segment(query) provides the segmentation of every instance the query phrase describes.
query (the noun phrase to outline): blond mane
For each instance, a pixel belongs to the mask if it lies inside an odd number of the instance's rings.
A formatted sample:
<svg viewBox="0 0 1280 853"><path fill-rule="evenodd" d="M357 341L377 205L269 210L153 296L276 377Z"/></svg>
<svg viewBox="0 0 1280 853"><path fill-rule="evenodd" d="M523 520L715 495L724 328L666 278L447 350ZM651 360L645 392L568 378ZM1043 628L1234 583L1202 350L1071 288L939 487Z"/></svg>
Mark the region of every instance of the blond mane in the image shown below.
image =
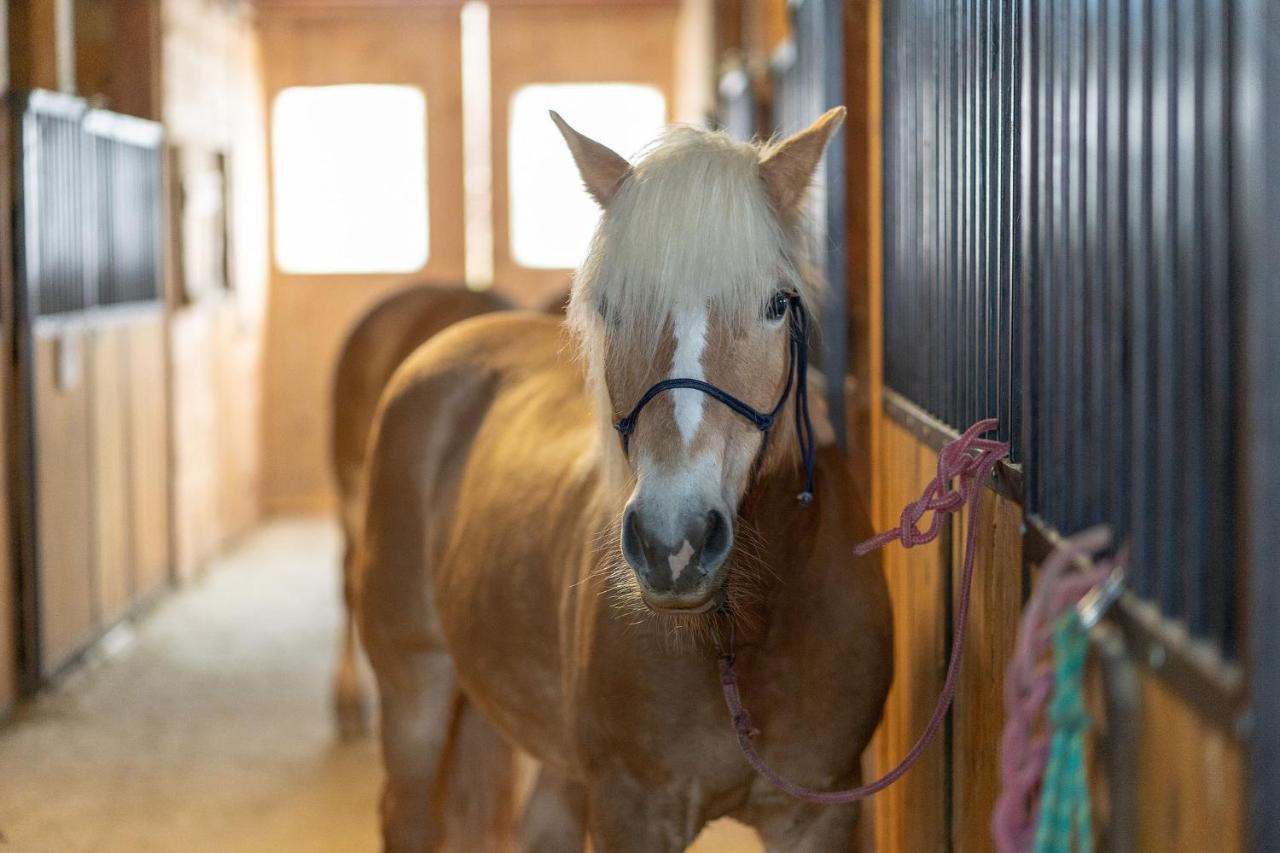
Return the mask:
<svg viewBox="0 0 1280 853"><path fill-rule="evenodd" d="M569 310L570 325L590 344L590 332L606 323L612 352L639 359L652 358L673 312L704 306L728 324L756 322L767 299L780 287L800 289L806 284L798 271L801 252L794 224L784 224L773 210L760 177L759 163L767 147L735 142L723 133L673 126L642 153L601 218L586 260L575 279Z"/></svg>

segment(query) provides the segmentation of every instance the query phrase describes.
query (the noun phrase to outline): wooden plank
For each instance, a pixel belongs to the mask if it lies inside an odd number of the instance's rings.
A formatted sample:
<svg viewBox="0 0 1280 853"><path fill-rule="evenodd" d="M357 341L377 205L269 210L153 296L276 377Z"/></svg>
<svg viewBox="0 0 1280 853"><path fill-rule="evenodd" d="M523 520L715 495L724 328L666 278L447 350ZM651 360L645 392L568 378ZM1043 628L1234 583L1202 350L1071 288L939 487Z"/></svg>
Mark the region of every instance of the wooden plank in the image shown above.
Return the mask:
<svg viewBox="0 0 1280 853"><path fill-rule="evenodd" d="M1138 850L1218 851L1228 853L1245 850L1245 760L1242 746L1213 726L1204 723L1151 673L1143 673L1141 680L1142 702L1138 778L1133 782L1139 791Z"/></svg>
<svg viewBox="0 0 1280 853"><path fill-rule="evenodd" d="M327 463L328 420L318 414L325 410L336 357L347 330L374 301L414 279L460 285L464 275L464 210L460 22L456 8L416 7L372 11L360 14L336 11L298 16L272 14L261 21L262 58L267 105L283 88L353 83L414 85L426 92L430 257L424 270L406 275L294 275L272 266L268 300L263 399L265 403L262 468L265 509L278 512L313 512L327 510L334 500ZM207 344L216 345L216 317L195 321ZM188 379L185 372L175 372L177 394ZM191 448L204 459L212 458L209 450ZM217 495L202 495L202 500L221 500ZM191 362L203 370L201 361L192 355Z"/></svg>
<svg viewBox="0 0 1280 853"><path fill-rule="evenodd" d="M536 307L566 288L572 271L524 268L512 255L510 241L508 150L510 104L515 92L525 85L541 83L632 83L655 86L665 96L669 120L675 104L675 51L677 14L675 7L500 6L492 9L490 18L492 67L491 86L491 137L494 279L495 290L522 306ZM619 152L628 157L634 152Z"/></svg>
<svg viewBox="0 0 1280 853"><path fill-rule="evenodd" d="M1015 644L1022 601L1021 506L984 488L980 502L980 519L975 553L973 585L963 661L952 713L952 851L983 851L991 849L990 817L1000 790L998 758L1000 739L1005 719L1003 691L1004 675ZM953 608L958 605L968 521L967 516L955 516L952 546Z"/></svg>
<svg viewBox="0 0 1280 853"><path fill-rule="evenodd" d="M21 604L18 599L16 574L22 562L18 558L13 533L18 521L20 491L27 486L25 479L19 480L20 465L15 464L20 453L19 435L14 429L17 418L18 393L13 352L15 328L12 264L0 264L0 334L0 351L7 355L0 359L0 716L13 706L18 690L19 668L19 615ZM12 203L11 169L2 169L0 173L0 257L11 258L13 249L10 214ZM11 121L0 117L0 162L12 163ZM7 89L8 38L0 50L6 68L0 71L0 80ZM0 11L9 11L6 3Z"/></svg>
<svg viewBox="0 0 1280 853"><path fill-rule="evenodd" d="M937 542L907 550L894 543L883 549L883 564L894 609L894 677L883 719L864 760L866 778L879 777L896 765L914 744L932 712L942 685L946 662L947 582L943 574L947 563L942 536ZM948 843L946 738L939 736L917 763L899 782L874 798L867 809L873 814L875 849L887 851L934 851L946 849ZM882 451L877 468L884 510L875 527L883 530L897 524L901 507L917 498L936 471L937 456L903 429L886 419L882 425Z"/></svg>
<svg viewBox="0 0 1280 853"><path fill-rule="evenodd" d="M74 0L27 0L13 3L9 20L10 30L12 87L18 89L44 89L71 92L75 91Z"/></svg>
<svg viewBox="0 0 1280 853"><path fill-rule="evenodd" d="M86 338L91 348L89 387L91 446L90 452L96 609L103 622L110 622L122 614L130 602L133 590L131 516L127 393L128 389L125 367L128 327L118 323L109 323L92 330ZM44 523L59 523L64 519L54 516Z"/></svg>
<svg viewBox="0 0 1280 853"><path fill-rule="evenodd" d="M132 527L134 599L141 598L166 583L170 575L172 560L169 482L170 458L167 423L166 346L162 314L134 320L130 327L126 363L128 393L126 398L129 422L129 444L128 463L132 487L129 523Z"/></svg>
<svg viewBox="0 0 1280 853"><path fill-rule="evenodd" d="M845 132L847 175L846 205L847 283L831 282L831 286L846 286L848 318L848 365L846 439L854 482L876 519L882 515L877 477L872 476L874 461L880 458L880 431L883 381L882 276L881 111L881 12L879 0L849 0L845 16L846 74L846 101L849 108Z"/></svg>
<svg viewBox="0 0 1280 853"><path fill-rule="evenodd" d="M12 360L5 358L0 360L0 716L4 715L16 700L18 673L18 630L17 623L18 605L15 578L15 565L11 527L15 507L13 491L18 487L10 476L11 470L9 448L14 437L10 429L9 407L14 404L16 390L13 385ZM11 331L7 326L0 334L0 351L9 352L8 345Z"/></svg>
<svg viewBox="0 0 1280 853"><path fill-rule="evenodd" d="M88 352L85 332L82 328L68 327L52 332L38 331L34 343L34 386L36 457L38 536L37 547L40 594L41 673L49 675L89 639L96 624L91 532L92 510L89 471L90 416L87 390Z"/></svg>

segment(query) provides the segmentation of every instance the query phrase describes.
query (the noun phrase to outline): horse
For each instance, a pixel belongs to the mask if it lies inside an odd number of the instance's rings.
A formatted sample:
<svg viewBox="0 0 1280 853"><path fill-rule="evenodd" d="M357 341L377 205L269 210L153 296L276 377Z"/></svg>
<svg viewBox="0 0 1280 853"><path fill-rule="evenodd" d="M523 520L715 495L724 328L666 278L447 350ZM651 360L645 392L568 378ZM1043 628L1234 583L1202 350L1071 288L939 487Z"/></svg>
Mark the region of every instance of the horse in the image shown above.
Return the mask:
<svg viewBox="0 0 1280 853"><path fill-rule="evenodd" d="M488 291L476 292L459 285L447 287L416 283L381 298L357 320L343 341L333 375L329 403L330 435L330 467L337 493L343 540L342 576L344 613L333 685L333 708L339 732L344 739L358 736L368 731L372 708L371 693L361 676L359 640L355 627L356 571L354 562L364 506L360 494L367 444L381 394L397 367L415 349L447 326L472 316L510 308L510 302Z"/></svg>
<svg viewBox="0 0 1280 853"><path fill-rule="evenodd" d="M782 774L814 788L846 787L861 781L860 756L879 721L892 673L891 608L879 560L853 557L852 547L872 530L823 412L796 406L796 417L771 417L806 390L796 331L822 294L805 270L800 202L844 110L836 107L800 133L773 143L739 143L720 133L680 126L668 130L632 163L552 115L602 216L585 262L573 282L567 327L531 313L498 313L465 321L437 335L406 360L383 395L371 441L361 563L360 627L379 688L384 771L380 828L388 852L506 849L483 821L457 828L442 797L465 785L477 796L507 797L511 785L499 778L517 748L538 767L514 831L521 850L682 851L710 820L729 815L754 828L771 851L847 851L856 844L857 805L821 806L788 798L750 770L723 701L717 660L730 647L762 755ZM817 483L812 502L797 500L803 470Z"/></svg>

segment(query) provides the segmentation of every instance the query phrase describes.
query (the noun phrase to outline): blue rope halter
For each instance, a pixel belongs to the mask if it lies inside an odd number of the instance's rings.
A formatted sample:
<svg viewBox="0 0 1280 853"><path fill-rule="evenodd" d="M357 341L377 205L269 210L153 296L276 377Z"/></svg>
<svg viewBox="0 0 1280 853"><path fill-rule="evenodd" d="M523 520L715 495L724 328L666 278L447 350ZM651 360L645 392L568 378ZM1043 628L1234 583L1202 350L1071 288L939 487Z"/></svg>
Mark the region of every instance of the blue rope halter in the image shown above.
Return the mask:
<svg viewBox="0 0 1280 853"><path fill-rule="evenodd" d="M690 378L670 378L657 382L646 391L631 411L613 425L621 436L624 453L629 454L629 439L635 429L638 417L643 408L657 396L669 390L686 389L701 391L751 422L764 436L753 467L753 480L767 450L771 429L795 385L794 414L796 429L805 471L804 490L797 496L801 503L810 504L814 497L814 472L816 453L812 422L809 413L807 379L809 325L808 316L797 292L787 293L789 321L789 361L786 383L780 398L771 410L763 412L708 382Z"/></svg>

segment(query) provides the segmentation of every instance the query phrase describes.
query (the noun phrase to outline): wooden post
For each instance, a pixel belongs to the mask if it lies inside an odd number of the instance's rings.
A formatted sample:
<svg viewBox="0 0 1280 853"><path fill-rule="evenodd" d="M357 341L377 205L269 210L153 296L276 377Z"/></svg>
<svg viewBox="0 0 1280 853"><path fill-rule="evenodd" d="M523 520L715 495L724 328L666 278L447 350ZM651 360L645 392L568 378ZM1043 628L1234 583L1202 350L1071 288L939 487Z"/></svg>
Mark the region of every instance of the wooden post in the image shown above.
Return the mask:
<svg viewBox="0 0 1280 853"><path fill-rule="evenodd" d="M857 0L844 5L846 73L845 90L849 111L845 133L847 180L847 254L848 370L854 386L847 398L846 435L854 481L860 485L875 525L881 524L883 514L873 464L879 457L882 372L881 248L881 102L880 35L881 9L879 0Z"/></svg>
<svg viewBox="0 0 1280 853"><path fill-rule="evenodd" d="M37 88L71 92L75 91L74 24L73 0L14 0L9 4L8 17L10 28L12 86L31 90Z"/></svg>

